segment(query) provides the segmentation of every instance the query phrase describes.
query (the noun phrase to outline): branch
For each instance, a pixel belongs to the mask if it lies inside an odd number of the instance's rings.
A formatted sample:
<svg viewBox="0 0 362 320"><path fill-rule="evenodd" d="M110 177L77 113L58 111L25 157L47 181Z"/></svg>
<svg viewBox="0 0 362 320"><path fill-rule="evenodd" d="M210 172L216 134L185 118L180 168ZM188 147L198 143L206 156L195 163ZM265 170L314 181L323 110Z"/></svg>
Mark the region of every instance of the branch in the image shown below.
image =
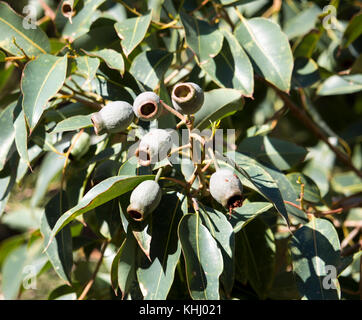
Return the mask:
<svg viewBox="0 0 362 320"><path fill-rule="evenodd" d="M317 125L313 121L307 114L304 109L301 108L294 103L286 93L280 90L262 78L260 77L256 77L266 83L269 87L273 88L278 95L294 115L296 117L315 135L327 144L331 150L335 153L338 159L357 174L358 176L362 178L362 171L358 170L351 161L350 157L343 152L338 148L330 143L329 139Z"/></svg>
<svg viewBox="0 0 362 320"><path fill-rule="evenodd" d="M91 288L95 281L95 279L102 263L105 251L107 247L109 242L107 240L106 243L105 241L101 250L101 255L98 261L95 269L93 273L92 277L85 287L83 291L79 297L78 300L83 300L86 296Z"/></svg>

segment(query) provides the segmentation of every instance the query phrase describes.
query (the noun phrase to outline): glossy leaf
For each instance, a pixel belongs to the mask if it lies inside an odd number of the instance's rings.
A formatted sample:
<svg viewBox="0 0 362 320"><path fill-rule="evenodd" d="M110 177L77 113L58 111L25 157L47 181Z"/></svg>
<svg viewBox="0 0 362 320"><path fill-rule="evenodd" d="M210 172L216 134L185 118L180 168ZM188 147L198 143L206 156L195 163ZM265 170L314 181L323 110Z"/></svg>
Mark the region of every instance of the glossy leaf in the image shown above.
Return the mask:
<svg viewBox="0 0 362 320"><path fill-rule="evenodd" d="M312 29L313 29L317 21L318 16L321 14L321 10L318 6L313 4L308 8L304 10L291 19L288 20L285 25L284 31L290 40L294 38L305 34Z"/></svg>
<svg viewBox="0 0 362 320"><path fill-rule="evenodd" d="M205 98L204 103L202 107L195 115L195 119L194 124L196 129L203 130L211 125L210 121L213 122L234 114L236 112L242 110L244 103L241 92L237 90L231 89L214 89L205 93Z"/></svg>
<svg viewBox="0 0 362 320"><path fill-rule="evenodd" d="M298 289L303 298L313 300L338 300L340 297L340 291L338 279L333 277L331 266L337 268L340 262L340 246L337 232L330 221L323 219L313 218L309 223L303 226L295 232L290 244L293 262L293 268L296 278Z"/></svg>
<svg viewBox="0 0 362 320"><path fill-rule="evenodd" d="M232 226L227 217L222 213L212 208L206 207L201 204L200 217L204 226L206 226L217 243L221 251L223 258L223 271L221 275L220 279L223 284L225 290L229 295L233 288L235 272L234 267L234 260L235 242L234 231Z"/></svg>
<svg viewBox="0 0 362 320"><path fill-rule="evenodd" d="M43 30L38 27L26 29L23 24L24 18L19 15L7 4L3 2L0 2L0 47L2 48L11 54L17 56L23 56L23 52L18 48L22 48L28 56L36 56L40 54L44 54L50 51L50 44L47 36Z"/></svg>
<svg viewBox="0 0 362 320"><path fill-rule="evenodd" d="M285 34L281 31L279 26L272 21L262 18L254 18L247 21L244 17L241 22L234 31L235 36L244 49L246 51L257 68L256 70L260 75L280 89L280 90L288 92L290 88L291 77L293 68L293 59L292 54L288 40Z"/></svg>
<svg viewBox="0 0 362 320"><path fill-rule="evenodd" d="M73 263L72 242L71 232L69 226L67 226L58 233L55 239L50 245L46 253L55 270L59 276L69 284L71 281L71 271ZM51 231L59 217L68 209L66 195L63 191L63 194L58 193L49 201L45 207L45 211L42 217L41 222L40 230L44 238L44 246L48 243Z"/></svg>
<svg viewBox="0 0 362 320"><path fill-rule="evenodd" d="M181 242L182 249L185 260L187 283L191 297L198 300L215 300L219 299L219 278L223 269L223 264L222 255L218 247L216 242L206 227L202 223L197 214L188 214L181 219L178 230L178 235Z"/></svg>
<svg viewBox="0 0 362 320"><path fill-rule="evenodd" d="M226 30L222 30L224 37L223 46L220 52L215 58L207 60L204 64L201 65L202 69L206 71L217 84L222 87L236 89L241 91L244 96L252 96L254 87L253 69L248 57L233 34Z"/></svg>
<svg viewBox="0 0 362 320"><path fill-rule="evenodd" d="M123 75L125 71L124 59L123 58L122 54L121 54L116 51L112 49L105 49L97 51L87 52L86 52L88 55L97 57L101 59L106 63L109 68L117 70Z"/></svg>
<svg viewBox="0 0 362 320"><path fill-rule="evenodd" d="M189 47L196 55L201 66L204 63L208 60L214 58L220 51L222 47L223 41L223 35L216 27L211 25L204 21L188 15L181 11L180 15L181 21L184 27L186 35L186 42Z"/></svg>
<svg viewBox="0 0 362 320"><path fill-rule="evenodd" d="M362 74L357 74L353 75L340 76L336 75L330 77L322 83L322 84L318 89L318 94L322 96L334 95L349 94L361 91L362 89Z"/></svg>
<svg viewBox="0 0 362 320"><path fill-rule="evenodd" d="M50 55L42 55L35 60L28 63L24 69L21 84L21 88L23 95L23 101L22 103L24 112L31 131L33 130L43 113L48 102L61 88L65 80L67 65L67 57L57 57Z"/></svg>
<svg viewBox="0 0 362 320"><path fill-rule="evenodd" d="M235 208L231 216L230 222L233 227L234 232L236 233L238 232L251 221L260 214L266 212L272 208L274 208L272 204L268 202L252 202L248 203L242 205L244 206L237 208Z"/></svg>
<svg viewBox="0 0 362 320"><path fill-rule="evenodd" d="M16 102L10 105L3 110L0 114L0 171L3 169L7 160L8 154L13 143L15 138L15 131L13 125L13 113L18 103Z"/></svg>
<svg viewBox="0 0 362 320"><path fill-rule="evenodd" d="M305 58L299 58L295 60L295 61L293 73L293 77L292 81L295 86L305 88L303 87L308 87L314 84L318 81L320 80L320 76L318 66L315 62L314 60Z"/></svg>
<svg viewBox="0 0 362 320"><path fill-rule="evenodd" d="M302 147L298 146L293 143L287 141L269 137L267 136L256 136L245 139L240 143L238 147L238 151L242 153L252 157L257 160L268 164L269 163L281 170L287 170L289 169L303 160L307 153L306 149Z"/></svg>
<svg viewBox="0 0 362 320"><path fill-rule="evenodd" d="M145 300L165 300L173 282L175 270L181 254L181 248L177 233L178 224L183 214L181 208L181 204L183 200L183 196L175 193L163 194L161 205L152 213L152 239L150 245L150 260L143 258L137 272L137 277Z"/></svg>
<svg viewBox="0 0 362 320"><path fill-rule="evenodd" d="M62 33L63 37L68 38L72 42L88 32L92 23L99 17L100 13L97 8L107 0L86 0L83 7L76 15L71 21L68 20L64 28Z"/></svg>
<svg viewBox="0 0 362 320"><path fill-rule="evenodd" d="M275 267L275 260L276 248L274 235L270 228L260 219L255 219L241 230L241 236L244 255L243 257L246 270L246 276L251 285L261 299L265 299L272 286L274 278L273 275Z"/></svg>
<svg viewBox="0 0 362 320"><path fill-rule="evenodd" d="M348 25L343 35L343 47L345 48L347 47L359 37L362 33L362 13L360 12L357 14L350 20Z"/></svg>
<svg viewBox="0 0 362 320"><path fill-rule="evenodd" d="M87 212L131 190L144 180L148 180L153 178L153 176L138 176L134 177L124 176L116 176L104 180L89 190L77 205L66 212L59 218L52 231L50 237L49 244L60 230L70 222L78 216Z"/></svg>
<svg viewBox="0 0 362 320"><path fill-rule="evenodd" d="M98 58L94 58L86 56L80 56L82 57L78 57L75 59L77 67L77 73L79 74L87 80L84 84L89 84L89 83L95 76L100 64L100 62Z"/></svg>
<svg viewBox="0 0 362 320"><path fill-rule="evenodd" d="M26 121L25 116L23 111L21 110L16 118L14 122L15 138L15 143L20 157L30 166L29 160L28 149L28 135ZM19 102L17 106L21 108L21 100L19 105Z"/></svg>
<svg viewBox="0 0 362 320"><path fill-rule="evenodd" d="M57 124L55 128L53 129L52 133L55 133L69 131L78 130L82 128L92 127L91 115L79 115L77 116L69 117L58 123Z"/></svg>
<svg viewBox="0 0 362 320"><path fill-rule="evenodd" d="M151 89L154 89L159 83L171 64L173 57L173 53L168 52L164 50L157 49L155 50L145 51L139 54L133 61L130 69L130 73L139 81Z"/></svg>
<svg viewBox="0 0 362 320"><path fill-rule="evenodd" d="M354 172L350 171L351 172L339 173L335 174L331 182L333 187L336 191L346 195L357 194L357 193L362 191L362 179L355 174Z"/></svg>
<svg viewBox="0 0 362 320"><path fill-rule="evenodd" d="M115 23L115 29L118 35L121 40L121 44L124 54L128 57L129 55L137 46L144 38L151 22L152 15L153 14L149 13L139 17L131 18Z"/></svg>

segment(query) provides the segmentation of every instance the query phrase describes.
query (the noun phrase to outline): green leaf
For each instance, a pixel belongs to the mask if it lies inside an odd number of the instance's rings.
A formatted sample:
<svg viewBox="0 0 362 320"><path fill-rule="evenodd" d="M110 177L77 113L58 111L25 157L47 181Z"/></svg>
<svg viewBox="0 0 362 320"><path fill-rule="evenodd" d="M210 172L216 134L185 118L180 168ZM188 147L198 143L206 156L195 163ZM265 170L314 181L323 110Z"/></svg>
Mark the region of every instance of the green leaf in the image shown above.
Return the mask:
<svg viewBox="0 0 362 320"><path fill-rule="evenodd" d="M240 230L256 217L260 214L266 212L272 208L273 206L271 203L267 202L252 202L248 203L242 205L244 206L238 208L234 208L233 212L231 216L230 222L233 228L235 234L236 233L240 231Z"/></svg>
<svg viewBox="0 0 362 320"><path fill-rule="evenodd" d="M237 151L249 156L255 159L255 160L263 162L267 164L272 164L280 170L288 170L295 165L301 162L305 157L307 153L306 149L288 141L282 140L277 139L266 136L257 136L244 139L239 145Z"/></svg>
<svg viewBox="0 0 362 320"><path fill-rule="evenodd" d="M237 39L252 60L257 68L256 71L267 80L283 91L289 92L290 87L291 78L293 67L293 58L290 46L287 37L281 30L278 24L263 18L255 18L248 20L243 18L241 22L236 28L234 33Z"/></svg>
<svg viewBox="0 0 362 320"><path fill-rule="evenodd" d="M313 180L309 177L299 172L294 172L292 173L291 173L286 176L289 181L298 195L301 193L301 184L297 182L300 178L300 182L305 185L304 186L304 194L303 199L304 199L309 202L316 203L320 203L321 201L321 197L320 192L318 187Z"/></svg>
<svg viewBox="0 0 362 320"><path fill-rule="evenodd" d="M150 253L152 236L152 232L151 227L149 223L148 219L142 222L138 222L130 221L129 225L134 236L140 248L145 255L150 261Z"/></svg>
<svg viewBox="0 0 362 320"><path fill-rule="evenodd" d="M116 23L114 27L118 35L121 40L121 44L124 54L128 57L131 52L141 43L145 36L151 22L152 16L153 14L149 13L140 17L130 18Z"/></svg>
<svg viewBox="0 0 362 320"><path fill-rule="evenodd" d="M359 37L362 33L362 12L360 12L354 16L349 22L347 27L345 31L344 30L342 45L343 43L343 48L346 48Z"/></svg>
<svg viewBox="0 0 362 320"><path fill-rule="evenodd" d="M195 114L195 118L194 123L196 129L202 130L206 128L211 125L210 121L213 122L224 118L231 115L240 110L242 110L244 103L241 92L237 90L231 89L226 89L223 88L219 89L215 89L204 93L205 98L204 103L201 109Z"/></svg>
<svg viewBox="0 0 362 320"><path fill-rule="evenodd" d="M16 119L14 122L15 138L15 143L20 157L30 166L28 151L28 135L25 116L23 110L21 110ZM18 102L18 105L21 109L21 99L19 104Z"/></svg>
<svg viewBox="0 0 362 320"><path fill-rule="evenodd" d="M41 242L37 241L30 248L25 244L17 248L9 253L4 262L2 270L2 290L5 300L12 300L16 299L21 286L25 283L32 281L31 285L34 285L34 279L30 280L32 276L36 276L40 271L48 260L46 256L41 254Z"/></svg>
<svg viewBox="0 0 362 320"><path fill-rule="evenodd" d="M7 160L8 154L13 143L15 138L15 131L13 125L13 113L17 105L17 102L14 102L3 110L0 114L0 171L3 169Z"/></svg>
<svg viewBox="0 0 362 320"><path fill-rule="evenodd" d="M294 38L305 34L312 29L313 29L317 21L318 16L321 14L321 9L317 5L313 4L310 7L304 10L292 18L287 21L285 25L284 31L290 40Z"/></svg>
<svg viewBox="0 0 362 320"><path fill-rule="evenodd" d="M353 75L348 75L344 76L334 75L325 80L318 89L317 94L322 95L320 96L336 95L349 94L361 91L362 89L362 74L355 74Z"/></svg>
<svg viewBox="0 0 362 320"><path fill-rule="evenodd" d="M219 31L217 27L211 25L204 21L188 15L181 11L180 14L181 21L184 27L186 36L186 42L190 49L197 55L198 61L201 65L210 59L214 58L220 51L222 47L223 41L223 34Z"/></svg>
<svg viewBox="0 0 362 320"><path fill-rule="evenodd" d="M67 226L58 233L55 239L50 245L46 253L54 269L59 276L70 285L71 279L71 272L73 263L72 240L71 232L69 226ZM50 238L51 231L59 217L68 209L66 195L65 192L56 194L45 206L45 210L41 220L40 230L44 238L44 245L46 245Z"/></svg>
<svg viewBox="0 0 362 320"><path fill-rule="evenodd" d="M300 40L296 46L293 52L293 54L295 58L302 57L307 58L311 58L313 53L314 52L321 37L323 32L319 29L313 29Z"/></svg>
<svg viewBox="0 0 362 320"><path fill-rule="evenodd" d="M78 57L75 59L77 66L77 73L79 74L87 80L83 86L85 86L85 84L89 84L90 81L94 79L95 76L100 64L100 60L97 58L91 58L87 56L80 56L82 57Z"/></svg>
<svg viewBox="0 0 362 320"><path fill-rule="evenodd" d="M7 4L3 2L0 2L0 47L2 48L11 54L17 56L23 56L23 52L19 48L23 49L28 56L36 56L42 53L44 54L50 51L50 44L47 36L43 30L38 27L35 29L27 29L23 27L24 18L19 15Z"/></svg>
<svg viewBox="0 0 362 320"><path fill-rule="evenodd" d="M290 243L290 247L292 255L293 267L297 283L298 289L303 298L311 300L338 300L340 297L340 291L338 279L333 277L333 275L328 268L333 267L337 268L340 263L340 245L338 235L332 223L324 219L313 218L309 223L303 226L295 232ZM329 287L334 284L335 288Z"/></svg>
<svg viewBox="0 0 362 320"><path fill-rule="evenodd" d="M35 188L31 200L31 206L34 207L38 205L44 197L48 189L49 185L53 180L61 171L64 165L65 158L53 152L46 153L46 155L41 164L41 165L36 182Z"/></svg>
<svg viewBox="0 0 362 320"><path fill-rule="evenodd" d="M203 64L201 66L220 87L231 88L236 89L241 91L243 95L250 97L253 93L254 85L253 69L248 57L232 33L226 30L221 30L224 36L223 47L217 56L213 59L208 60Z"/></svg>
<svg viewBox="0 0 362 320"><path fill-rule="evenodd" d="M0 49L0 62L5 62L6 54L2 51Z"/></svg>
<svg viewBox="0 0 362 320"><path fill-rule="evenodd" d="M149 180L154 178L154 176L115 176L104 180L89 190L77 205L66 212L59 218L52 231L50 237L49 244L61 229L80 215L85 213L135 188L140 183L145 180Z"/></svg>
<svg viewBox="0 0 362 320"><path fill-rule="evenodd" d="M79 115L71 117L70 117L58 123L51 133L56 133L60 132L77 130L83 128L92 127L91 115Z"/></svg>
<svg viewBox="0 0 362 320"><path fill-rule="evenodd" d="M186 214L181 220L178 229L178 235L181 242L182 249L185 260L187 281L187 284L192 298L198 300L215 300L219 299L219 278L223 269L223 262L222 255L218 247L216 242L206 227L202 223L197 214Z"/></svg>
<svg viewBox="0 0 362 320"><path fill-rule="evenodd" d="M298 58L295 60L294 67L292 81L295 86L304 88L312 85L318 81L320 80L320 76L318 66L314 60L312 59L302 58Z"/></svg>
<svg viewBox="0 0 362 320"><path fill-rule="evenodd" d="M151 89L154 89L159 83L171 64L173 57L173 53L168 52L164 50L157 49L155 50L145 51L136 56L131 65L130 72L136 79Z"/></svg>
<svg viewBox="0 0 362 320"><path fill-rule="evenodd" d="M112 49L102 49L104 50L88 52L84 51L90 56L94 56L97 57L101 59L106 63L109 68L114 69L120 71L121 75L123 75L125 71L125 67L124 60L122 54L121 54L116 51Z"/></svg>
<svg viewBox="0 0 362 320"><path fill-rule="evenodd" d="M62 35L64 38L68 38L72 42L83 35L87 34L93 22L100 16L100 12L96 9L107 0L85 0L83 7L71 21L68 20L63 30Z"/></svg>
<svg viewBox="0 0 362 320"><path fill-rule="evenodd" d="M351 170L350 172L340 173L336 173L333 177L331 182L333 187L335 191L339 192L345 195L351 195L362 191L362 179L353 172Z"/></svg>
<svg viewBox="0 0 362 320"><path fill-rule="evenodd" d="M241 231L241 235L243 250L243 263L245 264L246 276L251 285L261 299L266 299L268 293L271 289L274 280L274 276L276 248L274 235L271 229L260 219L254 219L252 222L247 224Z"/></svg>
<svg viewBox="0 0 362 320"><path fill-rule="evenodd" d="M137 243L135 239L132 234L133 233L128 233L127 236L120 249L120 252L116 255L119 255L118 268L118 285L122 293L122 298L124 298L132 289L136 280L136 272L137 262L138 248Z"/></svg>
<svg viewBox="0 0 362 320"><path fill-rule="evenodd" d="M178 240L177 231L178 224L183 214L181 208L182 196L175 193L163 194L162 201L159 206L152 214L152 238L150 246L150 260L143 258L137 271L137 277L145 300L165 300L173 282L175 270L181 254L181 246Z"/></svg>
<svg viewBox="0 0 362 320"><path fill-rule="evenodd" d="M40 56L35 60L28 63L24 69L21 81L21 88L23 95L23 109L31 131L33 130L41 117L49 100L60 90L64 83L67 69L67 56L59 57L45 54Z"/></svg>
<svg viewBox="0 0 362 320"><path fill-rule="evenodd" d="M221 275L220 279L224 286L225 291L229 294L231 293L233 287L235 274L234 262L235 248L235 239L233 227L224 214L212 208L206 207L201 204L200 210L202 222L208 229L213 237L216 241L221 251L223 258L223 271Z"/></svg>

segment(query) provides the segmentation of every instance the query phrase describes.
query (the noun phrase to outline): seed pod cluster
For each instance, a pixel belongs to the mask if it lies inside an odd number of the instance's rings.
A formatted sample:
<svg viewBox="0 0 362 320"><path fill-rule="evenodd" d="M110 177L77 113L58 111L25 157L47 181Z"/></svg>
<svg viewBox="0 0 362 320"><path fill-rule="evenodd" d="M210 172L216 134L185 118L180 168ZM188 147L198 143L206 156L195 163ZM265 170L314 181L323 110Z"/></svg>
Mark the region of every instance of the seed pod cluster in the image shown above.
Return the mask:
<svg viewBox="0 0 362 320"><path fill-rule="evenodd" d="M124 101L113 101L108 103L98 112L93 114L91 118L94 126L95 133L98 135L105 133L114 133L124 131L132 122L135 116L144 121L151 121L159 118L162 113L164 107L168 109L174 113L172 109L163 103L158 95L151 91L147 91L138 95L135 99L132 105ZM235 207L239 206L242 201L242 195L243 187L239 179L231 170L223 168L218 170L211 176L209 184L210 193L213 198L223 206L229 208L230 212ZM157 181L148 180L139 184L132 192L127 212L130 218L135 221L142 221L157 208L161 200L162 195L162 191ZM161 161L166 158L171 149L172 143L171 135L167 130L161 129L153 129L141 138L138 148L135 153L141 166L148 166L154 163ZM204 102L204 93L200 86L191 82L186 82L175 85L172 91L171 96L173 108L180 114L187 115L193 114L200 110Z"/></svg>

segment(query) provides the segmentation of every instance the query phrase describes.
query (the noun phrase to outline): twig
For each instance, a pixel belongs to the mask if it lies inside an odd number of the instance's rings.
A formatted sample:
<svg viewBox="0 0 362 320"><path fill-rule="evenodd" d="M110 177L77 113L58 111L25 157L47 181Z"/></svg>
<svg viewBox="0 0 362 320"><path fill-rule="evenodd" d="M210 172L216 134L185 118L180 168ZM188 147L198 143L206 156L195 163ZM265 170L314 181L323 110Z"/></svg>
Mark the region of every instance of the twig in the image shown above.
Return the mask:
<svg viewBox="0 0 362 320"><path fill-rule="evenodd" d="M78 299L79 300L83 300L86 296L91 288L95 281L95 279L102 263L105 251L109 243L108 239L107 241L105 241L101 250L101 255L98 261L95 269L91 278L83 290L81 294Z"/></svg>
<svg viewBox="0 0 362 320"><path fill-rule="evenodd" d="M273 4L272 5L261 17L268 18L274 14L280 11L282 3L282 1L280 0L273 0Z"/></svg>
<svg viewBox="0 0 362 320"><path fill-rule="evenodd" d="M160 102L166 110L173 114L180 119L180 120L185 122L186 124L186 118L180 113L173 108L168 105L162 100L160 100Z"/></svg>
<svg viewBox="0 0 362 320"><path fill-rule="evenodd" d="M48 16L53 22L55 19L56 15L52 9L47 5L48 4L43 1L45 0L38 0L40 3L44 11L46 16Z"/></svg>
<svg viewBox="0 0 362 320"><path fill-rule="evenodd" d="M99 110L103 107L98 103L96 103L82 98L75 95L71 95L69 96L69 93L65 91L61 90L60 89L59 93L65 95L70 97L70 99L73 99L79 102L97 110Z"/></svg>
<svg viewBox="0 0 362 320"><path fill-rule="evenodd" d="M357 227L355 228L349 233L347 237L344 238L341 244L341 249L344 249L348 244L360 231L360 227Z"/></svg>

